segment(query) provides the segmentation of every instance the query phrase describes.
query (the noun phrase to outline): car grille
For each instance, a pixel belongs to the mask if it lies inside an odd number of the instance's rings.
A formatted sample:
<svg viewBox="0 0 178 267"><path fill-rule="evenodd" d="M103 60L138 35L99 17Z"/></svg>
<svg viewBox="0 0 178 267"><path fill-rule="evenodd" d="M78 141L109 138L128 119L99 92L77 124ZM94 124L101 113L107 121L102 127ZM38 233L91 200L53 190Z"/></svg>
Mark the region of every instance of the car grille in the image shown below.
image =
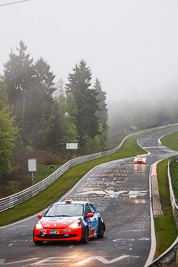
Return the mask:
<svg viewBox="0 0 178 267"><path fill-rule="evenodd" d="M38 238L45 239L64 239L76 237L78 236L75 234L60 235L55 234L57 235L37 235Z"/></svg>

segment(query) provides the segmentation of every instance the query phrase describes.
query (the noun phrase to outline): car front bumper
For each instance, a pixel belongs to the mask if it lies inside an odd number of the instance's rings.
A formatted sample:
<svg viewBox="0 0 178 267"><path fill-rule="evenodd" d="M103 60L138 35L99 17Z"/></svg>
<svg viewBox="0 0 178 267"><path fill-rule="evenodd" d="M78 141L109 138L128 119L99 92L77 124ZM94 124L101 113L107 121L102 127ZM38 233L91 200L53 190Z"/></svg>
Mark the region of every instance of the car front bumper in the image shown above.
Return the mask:
<svg viewBox="0 0 178 267"><path fill-rule="evenodd" d="M34 241L54 241L71 240L80 241L82 238L82 227L77 227L79 228L71 229L34 229Z"/></svg>

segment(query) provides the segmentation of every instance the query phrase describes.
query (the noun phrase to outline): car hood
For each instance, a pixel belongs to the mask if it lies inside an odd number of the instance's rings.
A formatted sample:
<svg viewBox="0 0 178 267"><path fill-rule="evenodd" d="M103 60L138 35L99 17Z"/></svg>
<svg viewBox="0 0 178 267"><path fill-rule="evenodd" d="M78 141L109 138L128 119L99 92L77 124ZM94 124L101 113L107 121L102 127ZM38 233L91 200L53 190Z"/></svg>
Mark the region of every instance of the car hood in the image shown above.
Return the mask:
<svg viewBox="0 0 178 267"><path fill-rule="evenodd" d="M146 157L136 157L135 160L141 160L145 161L146 159Z"/></svg>
<svg viewBox="0 0 178 267"><path fill-rule="evenodd" d="M76 217L43 217L40 221L40 222L45 229L52 228L65 228L69 226L69 225L75 221L79 220L82 217L78 216Z"/></svg>

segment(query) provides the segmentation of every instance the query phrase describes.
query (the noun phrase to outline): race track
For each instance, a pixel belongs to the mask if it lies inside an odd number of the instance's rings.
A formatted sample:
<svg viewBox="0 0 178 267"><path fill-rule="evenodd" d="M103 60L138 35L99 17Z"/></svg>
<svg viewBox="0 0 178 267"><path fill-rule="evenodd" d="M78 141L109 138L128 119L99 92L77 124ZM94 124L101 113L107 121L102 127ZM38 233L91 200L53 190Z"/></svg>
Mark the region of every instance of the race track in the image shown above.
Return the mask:
<svg viewBox="0 0 178 267"><path fill-rule="evenodd" d="M104 239L93 239L87 244L60 242L43 243L43 246L36 246L33 242L32 234L34 226L38 219L36 215L32 217L8 226L0 227L0 266L29 267L30 266L89 266L103 266L107 265L124 267L128 266L133 267L140 267L144 266L149 256L151 244L150 196L149 183L150 166L155 162L162 159L167 158L178 153L165 147L158 142L159 137L178 130L177 125L176 127L155 132L146 135L139 138L138 142L145 150L149 152L147 164L143 165L133 164L133 158L117 160L99 165L86 174L73 189L64 196L61 200L65 199L82 200L89 200L94 203L98 211L100 212L106 223L106 230Z"/></svg>

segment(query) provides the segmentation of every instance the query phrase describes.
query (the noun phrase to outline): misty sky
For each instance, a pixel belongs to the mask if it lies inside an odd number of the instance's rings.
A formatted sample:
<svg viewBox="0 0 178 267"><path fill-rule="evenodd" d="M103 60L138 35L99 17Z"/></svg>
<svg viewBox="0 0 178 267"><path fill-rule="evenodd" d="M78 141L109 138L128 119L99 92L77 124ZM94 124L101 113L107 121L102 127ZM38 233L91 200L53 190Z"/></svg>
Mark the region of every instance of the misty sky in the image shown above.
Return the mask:
<svg viewBox="0 0 178 267"><path fill-rule="evenodd" d="M5 6L0 6L0 34L1 38L0 47L0 74L3 74L3 64L7 62L12 48L15 53L21 39L27 46L27 50L35 61L41 57L48 62L52 70L56 76L56 81L62 78L66 84L68 75L72 71L73 67L83 58L92 71L93 83L96 77L101 81L102 90L107 92L107 101L130 97L129 98L149 97L154 99L162 91L165 95L172 90L178 92L178 0L125 0L31 0L23 3ZM0 5L18 1L12 0L0 0Z"/></svg>

